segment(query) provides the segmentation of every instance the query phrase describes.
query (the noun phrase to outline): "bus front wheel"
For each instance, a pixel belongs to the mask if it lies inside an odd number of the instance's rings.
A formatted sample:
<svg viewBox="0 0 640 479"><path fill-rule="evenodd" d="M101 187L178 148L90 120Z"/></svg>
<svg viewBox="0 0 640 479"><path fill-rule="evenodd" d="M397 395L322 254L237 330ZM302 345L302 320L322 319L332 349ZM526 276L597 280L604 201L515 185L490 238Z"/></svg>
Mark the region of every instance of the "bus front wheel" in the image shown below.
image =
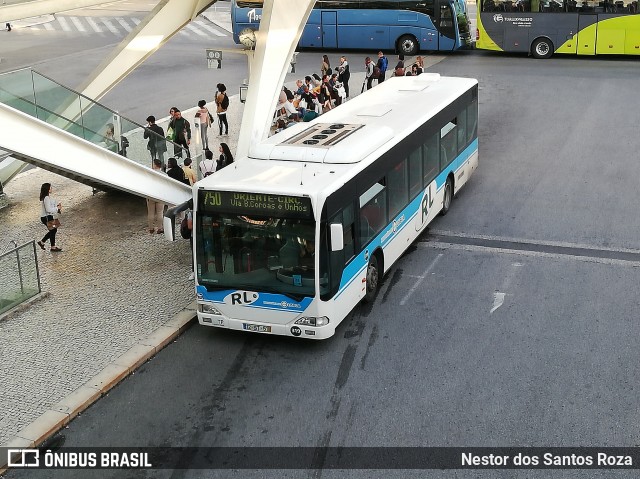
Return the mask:
<svg viewBox="0 0 640 479"><path fill-rule="evenodd" d="M419 50L418 40L412 35L403 35L398 41L398 52L407 56L412 56L417 54Z"/></svg>
<svg viewBox="0 0 640 479"><path fill-rule="evenodd" d="M531 48L531 52L534 58L541 59L547 59L552 55L553 51L553 43L549 39L545 38L537 38L533 43Z"/></svg>
<svg viewBox="0 0 640 479"><path fill-rule="evenodd" d="M444 191L443 206L441 212L440 212L442 216L446 215L450 208L453 198L453 182L450 175L446 181Z"/></svg>
<svg viewBox="0 0 640 479"><path fill-rule="evenodd" d="M371 304L374 300L379 286L380 275L377 256L374 253L370 258L366 274L366 293L364 297L364 301Z"/></svg>

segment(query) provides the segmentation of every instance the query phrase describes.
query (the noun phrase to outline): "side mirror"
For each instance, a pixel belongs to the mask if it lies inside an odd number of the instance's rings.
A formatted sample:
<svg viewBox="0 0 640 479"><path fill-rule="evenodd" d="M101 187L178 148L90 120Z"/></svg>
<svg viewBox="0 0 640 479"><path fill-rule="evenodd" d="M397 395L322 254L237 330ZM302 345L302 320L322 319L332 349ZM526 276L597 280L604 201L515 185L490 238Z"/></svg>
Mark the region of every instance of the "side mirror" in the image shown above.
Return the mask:
<svg viewBox="0 0 640 479"><path fill-rule="evenodd" d="M343 226L342 224L330 224L331 251L340 251L344 249L344 245Z"/></svg>

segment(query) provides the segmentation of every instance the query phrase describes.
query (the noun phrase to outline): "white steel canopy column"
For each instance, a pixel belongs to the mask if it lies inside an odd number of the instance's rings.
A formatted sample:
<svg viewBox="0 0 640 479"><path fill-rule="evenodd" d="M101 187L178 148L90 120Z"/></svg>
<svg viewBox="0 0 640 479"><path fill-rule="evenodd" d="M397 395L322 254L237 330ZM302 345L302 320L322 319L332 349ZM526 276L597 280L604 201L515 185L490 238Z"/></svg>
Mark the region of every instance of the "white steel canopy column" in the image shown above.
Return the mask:
<svg viewBox="0 0 640 479"><path fill-rule="evenodd" d="M263 7L259 30L256 34L256 51L249 55L250 71L249 84L236 155L238 158L251 155L251 146L259 143L267 137L277 102L280 88L283 83L289 63L316 0L265 0Z"/></svg>

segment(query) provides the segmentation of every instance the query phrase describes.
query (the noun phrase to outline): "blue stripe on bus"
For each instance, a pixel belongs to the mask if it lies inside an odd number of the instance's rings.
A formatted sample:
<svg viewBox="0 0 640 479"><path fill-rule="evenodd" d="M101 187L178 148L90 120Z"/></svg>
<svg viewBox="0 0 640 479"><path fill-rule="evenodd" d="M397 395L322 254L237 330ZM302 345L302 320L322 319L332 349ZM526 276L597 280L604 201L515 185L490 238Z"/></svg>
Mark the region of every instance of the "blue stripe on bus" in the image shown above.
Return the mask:
<svg viewBox="0 0 640 479"><path fill-rule="evenodd" d="M398 214L391 223L387 224L356 258L353 259L344 269L338 293L334 296L334 300L340 296L362 272L367 267L368 257L365 261L365 252L371 253L379 247L385 248L411 221L418 213L420 209L422 198L426 189L405 207L405 209ZM436 193L440 191L444 186L447 178L452 171L455 174L461 169L464 164L478 148L478 142L477 137L455 160L435 178L436 186ZM383 245L382 237L389 233L389 227L391 227L401 219L403 215L409 216L398 228L395 233L390 234L385 240Z"/></svg>
<svg viewBox="0 0 640 479"><path fill-rule="evenodd" d="M305 297L299 301L295 301L287 296L273 293L265 293L255 292L258 296L253 302L246 304L242 304L242 306L251 307L255 309L264 309L298 313L304 311L312 303L313 297ZM237 290L231 289L223 290L207 291L204 286L198 285L196 291L198 298L218 304L226 304L224 299L232 293L243 292L246 290Z"/></svg>

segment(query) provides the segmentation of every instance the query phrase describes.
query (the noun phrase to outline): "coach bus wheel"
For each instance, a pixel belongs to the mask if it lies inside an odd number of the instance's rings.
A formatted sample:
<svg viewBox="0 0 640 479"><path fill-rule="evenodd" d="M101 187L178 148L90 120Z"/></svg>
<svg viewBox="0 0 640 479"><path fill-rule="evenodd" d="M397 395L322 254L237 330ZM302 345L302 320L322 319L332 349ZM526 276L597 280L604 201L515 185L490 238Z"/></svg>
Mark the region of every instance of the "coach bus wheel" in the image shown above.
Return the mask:
<svg viewBox="0 0 640 479"><path fill-rule="evenodd" d="M370 303L374 301L378 289L380 274L379 276L378 261L377 256L374 254L372 254L367 268L366 277L366 293L364 297L365 302Z"/></svg>
<svg viewBox="0 0 640 479"><path fill-rule="evenodd" d="M442 216L446 215L450 208L453 197L453 183L450 175L446 181L444 189L443 207L440 213Z"/></svg>
<svg viewBox="0 0 640 479"><path fill-rule="evenodd" d="M553 51L553 44L549 39L545 38L538 38L533 42L531 50L532 55L536 58L540 59L544 59L548 58L552 55Z"/></svg>
<svg viewBox="0 0 640 479"><path fill-rule="evenodd" d="M398 41L398 49L399 53L403 54L406 56L412 56L418 53L419 47L416 38L411 35L403 35Z"/></svg>

